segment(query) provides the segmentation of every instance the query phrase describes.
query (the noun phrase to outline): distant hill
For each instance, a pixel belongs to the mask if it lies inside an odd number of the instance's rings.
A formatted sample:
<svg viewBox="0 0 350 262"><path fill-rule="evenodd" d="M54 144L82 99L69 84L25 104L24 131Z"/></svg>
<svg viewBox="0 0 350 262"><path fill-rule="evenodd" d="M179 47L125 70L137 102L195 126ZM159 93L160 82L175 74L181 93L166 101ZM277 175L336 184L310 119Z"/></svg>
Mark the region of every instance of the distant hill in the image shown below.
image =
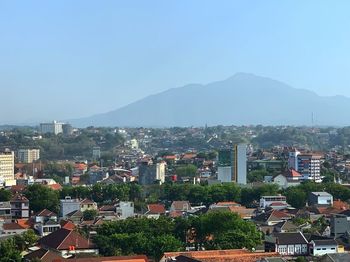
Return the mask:
<svg viewBox="0 0 350 262"><path fill-rule="evenodd" d="M247 125L251 124L274 125L312 125L312 113L315 125L332 125L339 126L350 125L350 99L342 96L322 97L311 91L293 88L281 82L267 78L244 73L239 73L223 81L214 82L206 85L193 84L178 88L174 88L145 98L113 111L84 118L69 121L76 126L118 126L141 127L192 126L217 125Z"/></svg>

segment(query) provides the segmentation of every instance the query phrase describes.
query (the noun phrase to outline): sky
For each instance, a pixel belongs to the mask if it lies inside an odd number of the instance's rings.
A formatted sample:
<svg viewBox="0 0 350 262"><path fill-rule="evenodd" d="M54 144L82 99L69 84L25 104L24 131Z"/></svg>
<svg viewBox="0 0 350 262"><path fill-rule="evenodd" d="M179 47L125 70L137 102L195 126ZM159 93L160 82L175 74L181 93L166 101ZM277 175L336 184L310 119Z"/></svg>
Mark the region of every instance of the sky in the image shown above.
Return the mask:
<svg viewBox="0 0 350 262"><path fill-rule="evenodd" d="M74 119L113 110L151 94L192 83L204 84L228 78L238 72L246 72L279 80L297 88L313 90L321 95L339 95L350 96L350 15L350 1L261 0L221 0L217 1L195 0L158 1L108 0L94 1L82 0L38 1L0 0L0 124L31 123L41 121Z"/></svg>

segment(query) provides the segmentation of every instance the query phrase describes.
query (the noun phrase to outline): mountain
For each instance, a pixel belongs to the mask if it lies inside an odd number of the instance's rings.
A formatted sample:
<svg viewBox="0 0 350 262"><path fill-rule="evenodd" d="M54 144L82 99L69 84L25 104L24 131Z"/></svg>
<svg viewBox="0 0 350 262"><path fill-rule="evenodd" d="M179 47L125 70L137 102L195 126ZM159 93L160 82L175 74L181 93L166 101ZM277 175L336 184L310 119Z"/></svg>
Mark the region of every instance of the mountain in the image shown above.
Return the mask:
<svg viewBox="0 0 350 262"><path fill-rule="evenodd" d="M267 78L244 73L239 73L225 80L216 82L205 85L193 84L178 88L174 88L142 99L114 111L85 118L69 121L76 126L118 126L141 127L192 126L217 125L247 125L251 124L274 125L311 125L313 117L315 125L334 125L339 126L350 125L350 119L347 114L350 110L350 98L339 96L326 97L318 95L311 91L293 88L281 82Z"/></svg>

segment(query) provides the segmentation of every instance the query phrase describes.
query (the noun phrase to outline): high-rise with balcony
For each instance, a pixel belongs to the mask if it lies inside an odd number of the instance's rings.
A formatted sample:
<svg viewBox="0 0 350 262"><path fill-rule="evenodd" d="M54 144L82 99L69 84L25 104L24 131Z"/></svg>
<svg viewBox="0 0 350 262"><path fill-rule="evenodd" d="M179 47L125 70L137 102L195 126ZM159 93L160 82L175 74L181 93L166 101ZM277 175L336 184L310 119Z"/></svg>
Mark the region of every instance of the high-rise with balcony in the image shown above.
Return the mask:
<svg viewBox="0 0 350 262"><path fill-rule="evenodd" d="M32 163L36 161L40 158L40 150L38 149L19 149L17 154L18 160L21 163Z"/></svg>
<svg viewBox="0 0 350 262"><path fill-rule="evenodd" d="M246 155L247 146L244 144L239 144L233 146L229 148L223 149L219 151L218 162L218 179L222 182L234 182L240 184L246 184L247 172L247 153Z"/></svg>
<svg viewBox="0 0 350 262"><path fill-rule="evenodd" d="M14 152L9 150L4 150L6 151L0 152L0 183L3 184L12 183L10 182L14 181Z"/></svg>

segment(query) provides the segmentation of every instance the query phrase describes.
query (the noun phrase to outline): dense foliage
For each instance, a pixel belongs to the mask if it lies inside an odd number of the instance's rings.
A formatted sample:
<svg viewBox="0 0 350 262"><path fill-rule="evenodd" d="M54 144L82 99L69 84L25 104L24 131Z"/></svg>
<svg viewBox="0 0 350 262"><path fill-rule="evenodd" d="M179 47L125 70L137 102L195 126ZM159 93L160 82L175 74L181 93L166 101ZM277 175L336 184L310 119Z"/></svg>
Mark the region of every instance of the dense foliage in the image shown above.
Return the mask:
<svg viewBox="0 0 350 262"><path fill-rule="evenodd" d="M203 247L207 249L245 248L252 248L261 242L261 235L256 228L251 222L243 221L238 215L227 212L218 211L220 212L212 212L196 217L171 219L167 217L161 217L157 220L144 218L127 219L122 221L106 223L99 227L95 238L95 242L103 255L118 255L145 254L158 260L165 251L176 251L183 250L187 246L195 247L197 250Z"/></svg>

